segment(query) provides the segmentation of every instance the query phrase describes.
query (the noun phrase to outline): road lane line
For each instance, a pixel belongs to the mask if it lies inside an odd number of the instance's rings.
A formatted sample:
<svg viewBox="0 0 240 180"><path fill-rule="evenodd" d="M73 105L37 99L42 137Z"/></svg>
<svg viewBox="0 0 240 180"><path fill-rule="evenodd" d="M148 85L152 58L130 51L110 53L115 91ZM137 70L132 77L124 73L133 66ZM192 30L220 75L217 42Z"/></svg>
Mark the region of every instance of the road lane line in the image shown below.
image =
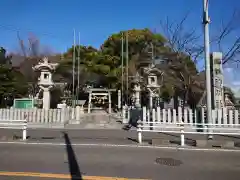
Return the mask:
<svg viewBox="0 0 240 180"><path fill-rule="evenodd" d="M178 147L160 146L141 145L119 144L107 144L89 143L72 143L71 146L77 146L102 147L113 147L138 148L157 149L176 150L196 151L200 151L217 152L235 152L240 153L240 149L227 149L209 148L205 148L187 147ZM66 146L66 144L64 143L56 143L38 142L25 142L7 141L9 142L4 141L0 141L0 144L5 144L24 145L35 145L54 146Z"/></svg>
<svg viewBox="0 0 240 180"><path fill-rule="evenodd" d="M7 176L24 177L33 177L46 178L63 179L79 179L79 177L72 177L71 175L67 174L61 174L43 173L25 172L16 172L0 171L0 176ZM82 176L83 180L145 180L143 179L136 179L126 178L112 177L94 176Z"/></svg>

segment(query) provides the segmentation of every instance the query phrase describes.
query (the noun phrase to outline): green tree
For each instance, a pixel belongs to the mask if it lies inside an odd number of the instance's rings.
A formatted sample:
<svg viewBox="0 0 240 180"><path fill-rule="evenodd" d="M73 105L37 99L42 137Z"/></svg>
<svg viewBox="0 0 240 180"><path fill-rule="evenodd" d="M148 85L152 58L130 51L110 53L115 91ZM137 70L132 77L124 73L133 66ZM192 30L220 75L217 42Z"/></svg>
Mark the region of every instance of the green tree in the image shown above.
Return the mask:
<svg viewBox="0 0 240 180"><path fill-rule="evenodd" d="M122 56L122 46L123 44L124 50L123 48L124 64L125 66L126 58L126 40L128 43L128 52L129 62L133 59L137 60L136 61L136 66L138 66L145 62L150 63L151 59L152 59L152 55L155 57L159 55L163 52L165 52L169 49L165 46L166 39L160 34L155 33L148 29L131 29L133 30L123 31L112 35L103 43L101 47L101 51L105 54L120 57ZM122 39L123 39L123 43L122 44Z"/></svg>
<svg viewBox="0 0 240 180"><path fill-rule="evenodd" d="M76 46L75 49L75 79L77 82L77 75L78 77L77 70L79 65L80 73L81 85L85 84L86 82L87 81L92 79L91 75L92 74L88 72L87 65L90 65L92 62L92 56L96 53L98 53L98 51L92 47L90 46ZM59 66L58 66L54 75L54 79L57 80L65 81L66 82L70 85L72 85L73 61L74 63L73 58L74 47L72 47L68 49L67 52L63 54L63 58L59 61ZM80 64L78 64L78 57L79 59Z"/></svg>
<svg viewBox="0 0 240 180"><path fill-rule="evenodd" d="M116 63L117 65L118 78L117 78L119 86L121 85L121 61L123 57L123 72L124 88L126 84L126 72L131 77L135 76L137 72L142 75L141 67L145 67L152 62L152 57L157 57L162 53L168 51L168 49L165 45L166 40L161 34L157 34L148 29L130 29L132 30L122 31L112 35L104 42L100 48L103 54L106 54L115 57L120 61ZM128 55L128 69L126 69L126 55ZM131 78L129 78L129 87L131 87ZM128 42L128 50L126 48ZM124 90L125 94L128 91Z"/></svg>
<svg viewBox="0 0 240 180"><path fill-rule="evenodd" d="M113 56L99 52L99 53L94 54L91 61L86 64L87 69L91 72L98 74L101 78L101 82L102 86L108 87L111 88L116 88L118 85L118 80L121 73L121 71L119 63L119 57L115 56Z"/></svg>
<svg viewBox="0 0 240 180"><path fill-rule="evenodd" d="M107 87L115 87L117 79L118 79L119 69L118 67L120 66L119 61L120 63L119 57L106 54L103 53L90 46L76 46L75 49L75 80L77 81L77 75L78 77L77 70L79 65L80 71L81 86L82 86L87 83L92 83ZM64 59L61 61L59 66L56 71L56 74L60 74L61 76L67 80L67 82L72 83L72 75L73 57L74 47L71 47L64 55ZM78 58L80 58L80 66L78 63ZM74 83L77 85L77 82ZM80 49L80 54L79 52Z"/></svg>
<svg viewBox="0 0 240 180"><path fill-rule="evenodd" d="M170 46L166 38L160 34L152 32L148 29L131 29L133 30L123 31L112 35L105 41L101 47L102 52L113 56L117 56L121 58L122 38L123 36L124 40L124 55L126 51L126 33L128 36L128 41L129 63L128 70L129 76L135 76L138 71L142 75L141 67L145 67L154 62L151 60L154 58L159 58L165 60L164 64L158 65L156 66L164 72L164 80L161 89L161 95L166 101L170 99L174 94L177 94L183 98L186 104L190 99L191 94L197 90L199 90L197 81L195 77L198 73L197 69L195 64L190 57L185 54L185 52L177 51ZM124 57L124 77L126 72L126 58ZM196 101L192 101L194 105Z"/></svg>
<svg viewBox="0 0 240 180"><path fill-rule="evenodd" d="M126 40L126 34L128 39L129 52L130 60L133 55L135 55L144 52L147 46L152 43L155 49L156 54L159 49L159 47L163 47L166 41L166 40L162 35L158 34L155 33L148 29L131 29L133 30L123 31L112 35L102 44L101 48L102 52L108 54L117 56L121 57L122 37ZM126 41L124 41L124 46L126 45Z"/></svg>
<svg viewBox="0 0 240 180"><path fill-rule="evenodd" d="M176 52L168 45L167 40L160 34L155 33L147 29L131 29L133 30L124 31L111 35L102 45L99 51L90 46L84 46L76 47L75 52L76 61L75 67L78 68L78 50L80 49L81 62L80 67L81 71L80 78L83 84L94 79L96 83L102 86L109 87L120 87L122 76L121 70L123 69L123 76L126 77L127 70L130 77L135 76L137 72L142 76L142 67L145 67L154 62L153 59L162 58L166 62L156 67L164 71L164 81L162 85L161 92L165 100L169 100L174 94L178 93L183 98L186 103L191 99L193 93L199 89L196 77L198 73L194 62L183 52ZM72 82L72 68L74 47L72 47L64 54L64 58L61 62L56 74L60 74L66 78L68 82ZM126 69L126 39L128 39L128 56L129 60L128 69ZM131 87L131 77L129 80L129 87ZM121 61L123 57L123 67L121 67ZM77 74L75 74L75 81L77 78ZM125 79L124 77L124 84L126 84ZM123 45L124 49L121 49ZM126 94L126 89L124 91Z"/></svg>
<svg viewBox="0 0 240 180"><path fill-rule="evenodd" d="M13 99L13 98L22 97L27 94L28 90L28 86L25 80L23 75L18 71L11 66L11 57L6 55L6 50L3 48L1 48L0 55L0 62L1 60L0 67L0 96L1 106L4 106L9 103L11 104Z"/></svg>
<svg viewBox="0 0 240 180"><path fill-rule="evenodd" d="M2 47L0 47L0 64L2 64L6 65L11 66L11 60L12 56L11 55L7 55L7 51Z"/></svg>
<svg viewBox="0 0 240 180"><path fill-rule="evenodd" d="M167 66L165 66L164 72L165 84L163 84L167 87L171 87L172 91L172 93L182 98L183 100L184 106L188 103L191 107L195 107L197 103L198 99L194 94L197 93L201 93L203 90L201 86L201 84L198 80L198 72L195 64L190 57L180 52L178 53L170 53L172 54L166 56L168 56L167 60Z"/></svg>

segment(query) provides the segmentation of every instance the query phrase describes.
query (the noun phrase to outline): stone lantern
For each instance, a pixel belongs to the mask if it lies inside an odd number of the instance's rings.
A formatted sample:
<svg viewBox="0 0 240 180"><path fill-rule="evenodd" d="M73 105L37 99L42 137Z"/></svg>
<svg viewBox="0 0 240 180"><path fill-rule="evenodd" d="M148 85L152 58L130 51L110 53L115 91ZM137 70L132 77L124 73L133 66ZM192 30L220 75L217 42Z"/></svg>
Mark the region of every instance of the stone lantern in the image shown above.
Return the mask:
<svg viewBox="0 0 240 180"><path fill-rule="evenodd" d="M134 93L133 98L134 96L134 103L135 107L139 108L140 107L141 107L140 97L141 95L140 96L141 92L141 88L142 78L139 74L138 71L135 76L133 78L132 82L134 86L134 90L133 88Z"/></svg>
<svg viewBox="0 0 240 180"><path fill-rule="evenodd" d="M46 57L44 57L42 62L39 62L35 67L34 65L33 70L38 71L40 71L40 76L38 79L38 84L39 88L43 91L43 109L49 109L50 107L50 99L51 99L50 95L50 91L54 85L52 78L52 74L54 70L55 70L58 65L58 63L49 63L48 58Z"/></svg>
<svg viewBox="0 0 240 180"><path fill-rule="evenodd" d="M154 66L150 66L150 67L144 69L145 73L147 76L147 88L149 92L149 107L152 108L153 106L153 98L155 97L159 97L159 95L161 84L163 81L163 72Z"/></svg>

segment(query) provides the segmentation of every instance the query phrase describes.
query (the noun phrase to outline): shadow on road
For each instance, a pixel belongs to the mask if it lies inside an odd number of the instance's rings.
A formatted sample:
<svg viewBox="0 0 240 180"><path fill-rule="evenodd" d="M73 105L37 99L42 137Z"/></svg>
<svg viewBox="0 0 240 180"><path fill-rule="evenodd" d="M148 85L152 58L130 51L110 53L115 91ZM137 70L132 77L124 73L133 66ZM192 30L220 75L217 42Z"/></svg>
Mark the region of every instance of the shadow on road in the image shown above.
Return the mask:
<svg viewBox="0 0 240 180"><path fill-rule="evenodd" d="M66 148L68 159L69 170L71 175L71 179L74 180L81 180L83 179L82 176L77 160L73 149L71 143L71 142L67 133L63 132L65 142L66 146Z"/></svg>

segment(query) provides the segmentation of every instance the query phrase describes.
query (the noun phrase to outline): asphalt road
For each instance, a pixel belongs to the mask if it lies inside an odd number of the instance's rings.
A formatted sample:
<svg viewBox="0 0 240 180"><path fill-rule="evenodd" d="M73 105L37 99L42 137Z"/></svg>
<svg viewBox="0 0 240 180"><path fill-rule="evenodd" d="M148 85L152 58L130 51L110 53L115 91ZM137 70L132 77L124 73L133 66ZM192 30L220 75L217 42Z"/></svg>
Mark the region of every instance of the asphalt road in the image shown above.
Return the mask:
<svg viewBox="0 0 240 180"><path fill-rule="evenodd" d="M63 174L55 177L58 179L69 176L72 179L77 176L79 177L103 180L103 177L120 177L140 179L167 180L210 180L214 179L219 180L239 180L240 174L240 152L200 151L178 150L146 148L120 147L112 147L77 145L73 146L67 132L64 136L65 143L69 145L47 145L13 144L0 144L0 179L22 179L26 180L43 179L41 177L53 174ZM39 177L30 177L36 172L41 174L35 175ZM44 178L44 180L49 180L52 178ZM16 172L22 172L20 175Z"/></svg>

